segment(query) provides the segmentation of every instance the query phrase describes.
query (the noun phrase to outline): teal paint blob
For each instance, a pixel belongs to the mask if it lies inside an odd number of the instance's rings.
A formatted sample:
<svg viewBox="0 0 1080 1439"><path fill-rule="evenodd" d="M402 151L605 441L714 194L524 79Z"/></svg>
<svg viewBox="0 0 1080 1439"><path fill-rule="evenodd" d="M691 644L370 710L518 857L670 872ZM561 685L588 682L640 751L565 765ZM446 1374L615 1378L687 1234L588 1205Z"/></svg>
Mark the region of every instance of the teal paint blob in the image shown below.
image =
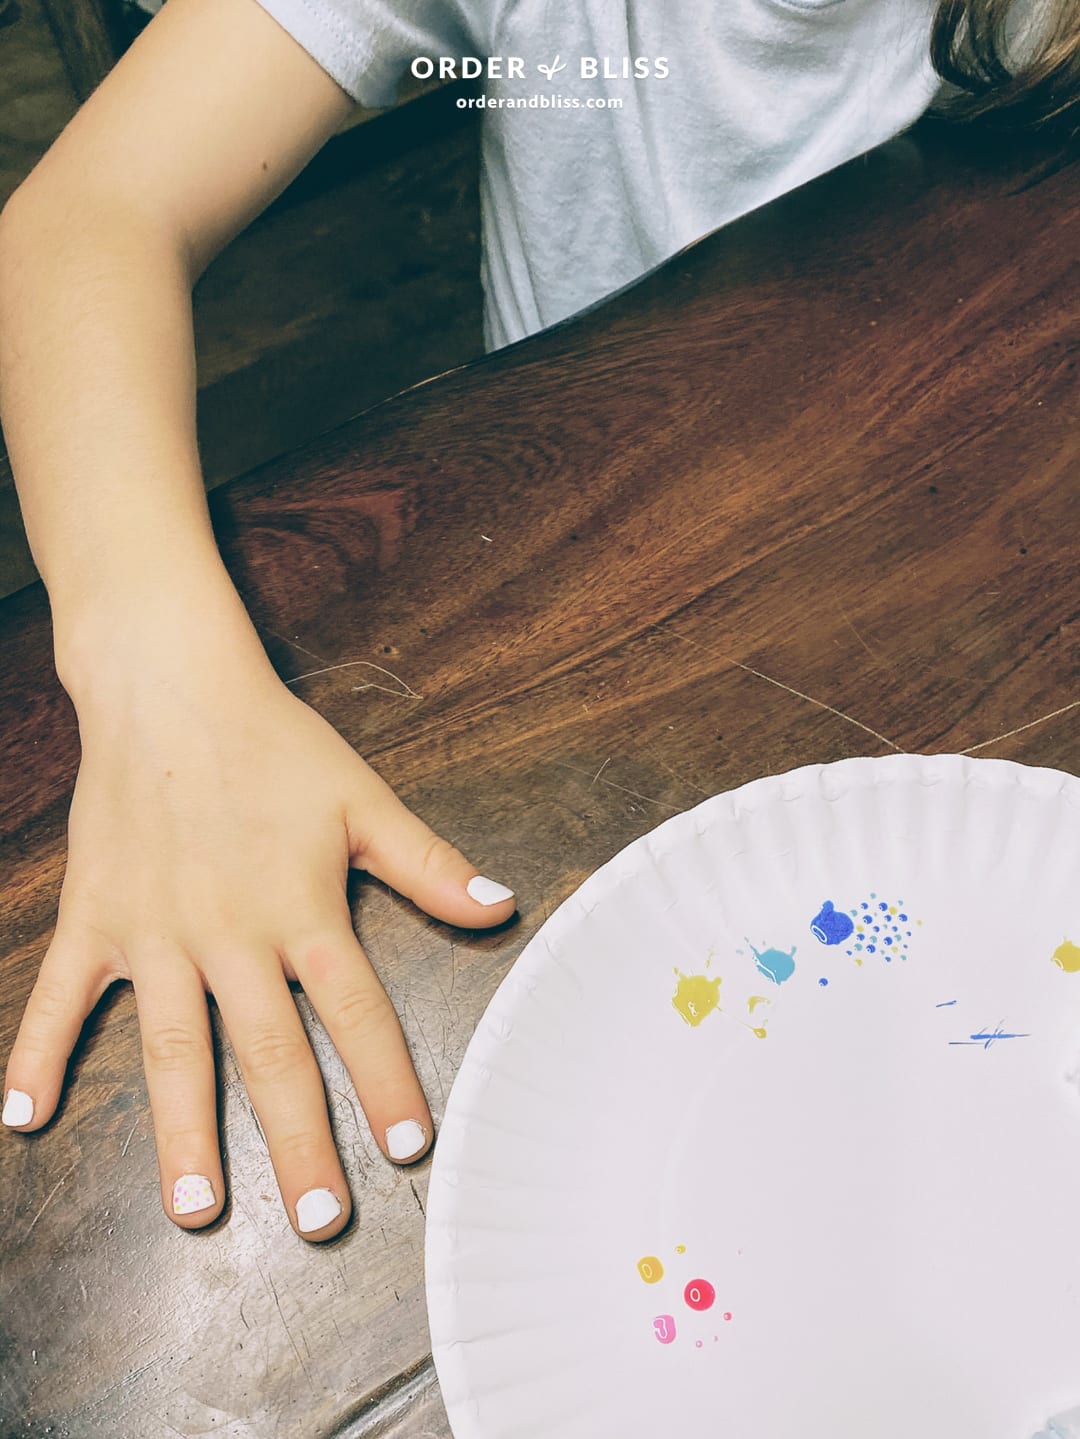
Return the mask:
<svg viewBox="0 0 1080 1439"><path fill-rule="evenodd" d="M795 946L789 953L772 947L760 952L751 944L749 945L755 957L757 968L761 973L778 985L790 979L795 970Z"/></svg>

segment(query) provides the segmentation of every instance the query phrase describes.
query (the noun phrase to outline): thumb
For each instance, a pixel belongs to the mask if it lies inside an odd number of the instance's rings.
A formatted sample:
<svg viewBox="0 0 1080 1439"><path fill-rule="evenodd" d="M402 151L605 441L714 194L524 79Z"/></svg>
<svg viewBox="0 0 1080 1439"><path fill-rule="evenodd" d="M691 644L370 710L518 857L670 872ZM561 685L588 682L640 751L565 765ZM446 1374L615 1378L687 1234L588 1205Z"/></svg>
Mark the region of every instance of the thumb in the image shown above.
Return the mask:
<svg viewBox="0 0 1080 1439"><path fill-rule="evenodd" d="M414 902L432 916L465 928L491 927L507 920L516 908L513 891L502 884L480 875L474 865L446 840L438 835L399 800L390 787L369 768L347 814L351 865L368 871Z"/></svg>

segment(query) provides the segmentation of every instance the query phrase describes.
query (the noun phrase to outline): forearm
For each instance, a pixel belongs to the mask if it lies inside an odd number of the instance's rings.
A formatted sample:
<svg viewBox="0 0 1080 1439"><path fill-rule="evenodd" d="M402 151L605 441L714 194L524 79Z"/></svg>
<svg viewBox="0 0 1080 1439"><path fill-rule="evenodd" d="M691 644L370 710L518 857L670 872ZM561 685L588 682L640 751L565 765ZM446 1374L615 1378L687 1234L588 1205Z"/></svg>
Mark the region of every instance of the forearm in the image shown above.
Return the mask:
<svg viewBox="0 0 1080 1439"><path fill-rule="evenodd" d="M82 663L95 664L105 635L119 640L126 626L175 614L178 606L253 644L249 625L218 557L208 517L195 435L195 369L191 306L192 273L179 243L145 216L105 202L83 208L39 196L17 197L0 218L0 412L33 555L51 596L60 678L78 687Z"/></svg>

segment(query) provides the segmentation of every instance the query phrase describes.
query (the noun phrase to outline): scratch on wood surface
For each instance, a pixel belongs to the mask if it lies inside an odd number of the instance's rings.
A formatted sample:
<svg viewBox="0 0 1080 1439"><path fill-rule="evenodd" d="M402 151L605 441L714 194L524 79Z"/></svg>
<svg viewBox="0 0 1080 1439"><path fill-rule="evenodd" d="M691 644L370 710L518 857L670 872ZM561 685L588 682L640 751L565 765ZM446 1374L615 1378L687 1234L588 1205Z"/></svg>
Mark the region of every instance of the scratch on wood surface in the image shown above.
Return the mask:
<svg viewBox="0 0 1080 1439"><path fill-rule="evenodd" d="M258 1271L274 1300L280 1318L294 1353L309 1385L312 1383L310 1374L294 1338L289 1325L285 1317L272 1275L264 1274L261 1267L257 1266Z"/></svg>
<svg viewBox="0 0 1080 1439"><path fill-rule="evenodd" d="M410 1186L414 1198L422 1216L426 1219L426 1210L419 1196L416 1186L415 1181L410 1178Z"/></svg>
<svg viewBox="0 0 1080 1439"><path fill-rule="evenodd" d="M662 800L642 794L627 787L620 785L609 779L603 778L599 772L591 778L590 785L598 779L604 784L619 791L660 807L668 809L673 813L679 813L679 807ZM580 768L561 761L552 761L556 766L566 769L573 773L588 777L589 771Z"/></svg>
<svg viewBox="0 0 1080 1439"><path fill-rule="evenodd" d="M420 1035L431 1062L439 1086L440 1096L444 1103L446 1097L441 1068L436 1060L419 1015L415 1008L412 1008L412 1018ZM404 1015L409 1015L410 1005L406 1002L403 1006Z"/></svg>
<svg viewBox="0 0 1080 1439"><path fill-rule="evenodd" d="M668 773L679 783L687 786L705 797L709 797L712 792L679 774L658 755L652 754L651 759Z"/></svg>
<svg viewBox="0 0 1080 1439"><path fill-rule="evenodd" d="M1069 712L1080 706L1080 700L1074 700L1067 705L999 735L966 748L959 752L965 755L970 755L976 751L987 747L1014 736Z"/></svg>
<svg viewBox="0 0 1080 1439"><path fill-rule="evenodd" d="M851 619L838 595L834 594L834 598L843 620L870 657L876 660L877 656L855 625Z"/></svg>
<svg viewBox="0 0 1080 1439"><path fill-rule="evenodd" d="M128 1150L132 1138L138 1126L139 1121L137 1119L132 1126L125 1140L121 1151L120 1158L124 1158Z"/></svg>
<svg viewBox="0 0 1080 1439"><path fill-rule="evenodd" d="M36 1224L55 1195L79 1163L79 1159L75 1159L56 1183L30 1223L24 1235L24 1239L28 1238Z"/></svg>
<svg viewBox="0 0 1080 1439"><path fill-rule="evenodd" d="M730 656L714 650L663 625L658 624L651 627L660 633L682 641L778 688L794 697L804 700L834 715L870 735L899 753L904 753L903 747L861 721L829 704L789 685L784 682Z"/></svg>
<svg viewBox="0 0 1080 1439"><path fill-rule="evenodd" d="M610 756L604 760L604 761L594 775L591 782L591 785L596 783L601 777L604 771L611 762L611 758Z"/></svg>
<svg viewBox="0 0 1080 1439"><path fill-rule="evenodd" d="M350 668L363 667L376 671L392 680L399 688L393 689L373 681L353 686L353 693L374 689L394 696L422 700L423 696L415 691L399 676L385 668L370 661L356 660L326 667L297 676L287 681L290 686L314 677Z"/></svg>
<svg viewBox="0 0 1080 1439"><path fill-rule="evenodd" d="M283 643L314 660L321 665L325 664L325 659L304 647L295 640L291 640L287 637L267 628L266 633Z"/></svg>

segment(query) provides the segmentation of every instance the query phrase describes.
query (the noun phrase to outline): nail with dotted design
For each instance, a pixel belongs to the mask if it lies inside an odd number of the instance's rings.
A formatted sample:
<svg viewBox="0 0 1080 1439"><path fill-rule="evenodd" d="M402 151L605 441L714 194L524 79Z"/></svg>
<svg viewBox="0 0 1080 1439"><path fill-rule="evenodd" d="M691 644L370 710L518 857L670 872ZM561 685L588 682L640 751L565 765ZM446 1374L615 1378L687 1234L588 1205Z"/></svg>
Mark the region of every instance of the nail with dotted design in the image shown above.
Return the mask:
<svg viewBox="0 0 1080 1439"><path fill-rule="evenodd" d="M32 1097L24 1092L12 1089L7 1093L0 1118L3 1124L10 1127L18 1127L26 1125L33 1120L34 1104Z"/></svg>
<svg viewBox="0 0 1080 1439"><path fill-rule="evenodd" d="M297 1225L301 1233L307 1233L322 1229L341 1214L341 1204L331 1190L324 1188L308 1191L299 1198L296 1205Z"/></svg>
<svg viewBox="0 0 1080 1439"><path fill-rule="evenodd" d="M174 1184L172 1199L173 1213L177 1215L186 1215L214 1207L217 1201L210 1181L202 1175L188 1174L180 1177Z"/></svg>

